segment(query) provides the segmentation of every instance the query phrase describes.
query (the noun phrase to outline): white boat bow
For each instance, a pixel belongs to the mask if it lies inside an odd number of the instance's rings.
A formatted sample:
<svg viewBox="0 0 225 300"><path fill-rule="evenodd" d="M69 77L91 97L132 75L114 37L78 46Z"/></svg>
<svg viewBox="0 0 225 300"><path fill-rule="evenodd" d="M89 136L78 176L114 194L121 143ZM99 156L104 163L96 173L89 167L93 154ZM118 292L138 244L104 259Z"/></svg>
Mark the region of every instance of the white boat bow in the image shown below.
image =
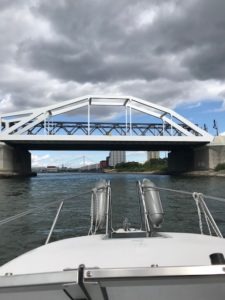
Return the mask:
<svg viewBox="0 0 225 300"><path fill-rule="evenodd" d="M91 219L91 226L88 236L70 238L46 244L20 256L0 267L0 300L15 300L42 299L51 300L86 299L103 300L108 299L127 300L158 299L162 300L191 299L224 299L225 293L225 242L203 199L200 194L193 194L201 217L202 213L206 219L211 235L187 233L180 233L160 232L159 228L163 220L163 211L158 190L150 181L146 180L138 184L139 197L143 219L143 223L139 229L130 228L127 221L123 224L123 228L114 231L111 225L111 191L109 182L100 182L92 192ZM105 233L96 234L105 229ZM57 218L53 222L54 226Z"/></svg>

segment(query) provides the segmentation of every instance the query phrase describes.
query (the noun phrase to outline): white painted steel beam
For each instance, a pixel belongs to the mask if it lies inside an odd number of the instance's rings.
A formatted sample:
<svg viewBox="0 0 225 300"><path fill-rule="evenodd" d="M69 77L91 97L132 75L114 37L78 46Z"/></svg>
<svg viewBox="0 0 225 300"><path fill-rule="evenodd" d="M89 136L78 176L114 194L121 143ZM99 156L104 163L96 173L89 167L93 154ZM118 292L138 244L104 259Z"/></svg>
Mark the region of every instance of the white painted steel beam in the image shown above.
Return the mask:
<svg viewBox="0 0 225 300"><path fill-rule="evenodd" d="M164 116L161 119L169 124L175 128L179 131L183 133L184 135L189 136L193 135L193 134L183 128L179 125L173 121ZM147 106L147 108L143 108L142 106L138 106L136 102L136 104L134 104L133 103L129 105L134 109L147 114L151 114L153 116L157 118L160 118L161 116L161 114L153 111L150 111Z"/></svg>
<svg viewBox="0 0 225 300"><path fill-rule="evenodd" d="M0 140L3 141L40 141L46 141L50 142L59 141L84 141L88 142L97 141L119 141L124 142L129 141L136 142L140 141L157 142L186 142L207 143L211 142L211 138L207 138L202 136L193 136L195 135L189 136L123 136L111 136L107 135L103 136L91 135L81 135L77 136L73 135L39 135L41 136L35 135L0 135Z"/></svg>
<svg viewBox="0 0 225 300"><path fill-rule="evenodd" d="M25 136L25 133L33 127L43 121L46 122L49 116L55 116L73 111L85 106L88 106L88 124L90 124L90 108L92 105L97 106L124 106L126 110L126 125L128 128L128 124L127 108L129 108L130 114L129 119L130 135L132 135L132 129L131 131L132 124L131 113L132 109L146 114L147 115L157 118L163 123L167 123L171 125L171 129L174 128L183 135L178 137L180 139L189 137L198 138L203 137L207 143L207 141L212 141L213 136L178 114L172 110L156 104L137 98L129 96L115 96L93 95L87 95L87 96L76 98L52 105L32 110L27 110L18 112L3 114L0 116L1 122L7 125L15 121L15 124L1 129L0 140L9 135L17 136L21 135L24 140ZM178 124L177 121L190 128L193 132L187 130ZM69 139L68 135L64 135L62 139ZM160 140L159 136L153 138ZM171 115L171 119L167 117ZM170 136L166 136L167 140ZM110 136L111 140L114 137ZM31 134L30 136L34 138Z"/></svg>
<svg viewBox="0 0 225 300"><path fill-rule="evenodd" d="M138 102L138 103L142 103L146 105L147 106L157 109L161 111L169 114L176 118L178 120L185 124L200 134L203 135L212 137L211 135L204 130L200 128L185 118L178 114L174 111L172 110L159 105L154 104L150 102L137 98L133 97L132 99Z"/></svg>
<svg viewBox="0 0 225 300"><path fill-rule="evenodd" d="M162 120L171 125L171 126L175 128L182 133L187 136L194 136L193 134L182 127L178 124L168 118L164 116L162 119Z"/></svg>
<svg viewBox="0 0 225 300"><path fill-rule="evenodd" d="M16 130L20 128L22 126L23 126L29 122L32 121L42 114L43 113L39 110L37 110L35 114L34 112L31 116L27 117L26 117L14 125L10 127L3 131L3 134L8 134L12 133Z"/></svg>

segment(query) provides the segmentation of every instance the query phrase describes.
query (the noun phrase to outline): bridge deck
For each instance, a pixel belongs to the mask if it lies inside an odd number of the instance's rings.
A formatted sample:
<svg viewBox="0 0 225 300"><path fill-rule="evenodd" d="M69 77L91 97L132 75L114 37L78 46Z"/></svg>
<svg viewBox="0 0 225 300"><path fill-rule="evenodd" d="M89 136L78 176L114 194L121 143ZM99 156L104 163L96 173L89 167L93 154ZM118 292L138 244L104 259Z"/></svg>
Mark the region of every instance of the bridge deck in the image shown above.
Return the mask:
<svg viewBox="0 0 225 300"><path fill-rule="evenodd" d="M24 135L6 135L8 136L1 135L0 140L10 145L22 147L32 150L137 150L162 150L160 151L173 150L179 148L196 147L204 145L211 141L205 137L197 136L122 136L95 136L93 135L89 136L85 135L81 136L67 135L44 135L40 136Z"/></svg>

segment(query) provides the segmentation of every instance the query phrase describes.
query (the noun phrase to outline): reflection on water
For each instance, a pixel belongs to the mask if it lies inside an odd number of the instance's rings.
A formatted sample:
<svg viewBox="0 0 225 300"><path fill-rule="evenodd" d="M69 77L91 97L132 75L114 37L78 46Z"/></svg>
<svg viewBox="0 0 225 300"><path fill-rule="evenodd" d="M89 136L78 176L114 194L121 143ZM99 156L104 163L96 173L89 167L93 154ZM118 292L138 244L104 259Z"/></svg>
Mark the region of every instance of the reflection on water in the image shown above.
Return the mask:
<svg viewBox="0 0 225 300"><path fill-rule="evenodd" d="M111 181L113 209L113 220L114 228L120 227L125 217L127 217L132 226L139 226L140 222L140 218L136 186L136 181L145 178L151 179L157 186L188 191L192 192L195 191L219 197L224 197L224 178L188 178L165 176L161 176L142 174L75 174L41 174L34 178L24 179L8 179L0 180L0 220L28 209L41 206L52 201L59 200L86 192L91 190L97 180L104 178ZM4 225L0 226L0 264L1 264L28 250L32 249L43 244L46 238L57 208L54 204L47 209L46 208ZM162 190L160 193L165 213L165 218L162 229L164 231L172 231L199 232L196 208L194 201L185 195L170 193ZM90 193L83 196L66 201L60 216L53 236L53 240L69 237L78 236L87 234L90 223ZM225 234L225 203L214 201L206 201L223 234Z"/></svg>

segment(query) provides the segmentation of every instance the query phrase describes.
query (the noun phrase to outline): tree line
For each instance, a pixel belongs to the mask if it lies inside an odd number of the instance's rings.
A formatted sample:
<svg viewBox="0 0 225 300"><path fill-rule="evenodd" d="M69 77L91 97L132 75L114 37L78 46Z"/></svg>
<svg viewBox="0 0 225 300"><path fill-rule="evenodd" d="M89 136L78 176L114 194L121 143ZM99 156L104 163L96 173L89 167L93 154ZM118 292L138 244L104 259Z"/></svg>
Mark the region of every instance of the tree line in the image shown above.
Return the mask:
<svg viewBox="0 0 225 300"><path fill-rule="evenodd" d="M157 159L151 159L147 161L144 163L135 162L135 161L130 162L126 162L118 163L115 167L115 169L119 172L125 171L134 172L154 171L167 171L168 167L168 159L166 158L159 158Z"/></svg>

